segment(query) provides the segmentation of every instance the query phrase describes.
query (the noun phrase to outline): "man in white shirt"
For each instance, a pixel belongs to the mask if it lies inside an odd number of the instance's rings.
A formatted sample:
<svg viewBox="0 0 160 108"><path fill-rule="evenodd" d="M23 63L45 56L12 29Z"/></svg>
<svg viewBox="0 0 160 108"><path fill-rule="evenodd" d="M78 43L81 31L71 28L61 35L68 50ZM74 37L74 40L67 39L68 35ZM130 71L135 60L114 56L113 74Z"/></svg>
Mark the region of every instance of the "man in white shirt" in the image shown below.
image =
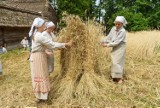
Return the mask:
<svg viewBox="0 0 160 108"><path fill-rule="evenodd" d="M25 51L28 47L28 42L27 37L24 37L24 39L22 39L21 44L23 47Z"/></svg>
<svg viewBox="0 0 160 108"><path fill-rule="evenodd" d="M2 54L7 53L6 47L5 49L1 44L0 46L0 54ZM2 75L3 69L2 68L2 64L0 60L0 75Z"/></svg>
<svg viewBox="0 0 160 108"><path fill-rule="evenodd" d="M7 52L6 48L1 45L0 46L0 54L6 53Z"/></svg>

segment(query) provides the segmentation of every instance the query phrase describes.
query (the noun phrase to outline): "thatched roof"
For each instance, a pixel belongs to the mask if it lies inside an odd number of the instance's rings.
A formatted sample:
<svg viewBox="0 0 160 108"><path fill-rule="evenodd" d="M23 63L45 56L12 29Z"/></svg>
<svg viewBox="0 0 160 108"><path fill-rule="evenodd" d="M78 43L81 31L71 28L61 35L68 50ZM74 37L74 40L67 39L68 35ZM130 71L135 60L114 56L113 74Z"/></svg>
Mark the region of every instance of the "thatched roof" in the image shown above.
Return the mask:
<svg viewBox="0 0 160 108"><path fill-rule="evenodd" d="M43 11L43 8L44 10L46 3L47 5L47 0L5 0L5 2L4 3L10 6L16 7L24 9L33 11L38 12Z"/></svg>
<svg viewBox="0 0 160 108"><path fill-rule="evenodd" d="M0 15L1 13L0 21L0 25L1 27L5 26L16 27L30 27L30 26L32 22L35 17L43 17L49 20L51 20L55 22L57 22L57 20L55 16L55 10L49 5L48 0L5 0L4 2L0 1Z"/></svg>
<svg viewBox="0 0 160 108"><path fill-rule="evenodd" d="M32 22L34 17L42 16L41 15L41 14L37 12L32 11L24 9L12 7L4 4L0 4L0 15L1 13L0 22L0 26L19 26L21 27L26 26L30 26L31 22Z"/></svg>

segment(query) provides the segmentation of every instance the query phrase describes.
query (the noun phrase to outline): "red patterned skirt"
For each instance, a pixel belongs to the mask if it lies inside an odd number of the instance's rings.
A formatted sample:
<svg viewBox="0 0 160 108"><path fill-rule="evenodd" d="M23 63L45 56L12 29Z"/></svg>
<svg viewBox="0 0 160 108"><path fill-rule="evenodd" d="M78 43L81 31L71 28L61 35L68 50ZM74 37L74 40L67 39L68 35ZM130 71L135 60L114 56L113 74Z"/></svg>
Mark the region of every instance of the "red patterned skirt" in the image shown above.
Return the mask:
<svg viewBox="0 0 160 108"><path fill-rule="evenodd" d="M32 58L31 69L32 67L31 71L32 79L33 87L33 91L36 93L46 93L50 91L50 86L49 75L47 61L47 55L43 52L35 52L37 53L32 53L31 58Z"/></svg>

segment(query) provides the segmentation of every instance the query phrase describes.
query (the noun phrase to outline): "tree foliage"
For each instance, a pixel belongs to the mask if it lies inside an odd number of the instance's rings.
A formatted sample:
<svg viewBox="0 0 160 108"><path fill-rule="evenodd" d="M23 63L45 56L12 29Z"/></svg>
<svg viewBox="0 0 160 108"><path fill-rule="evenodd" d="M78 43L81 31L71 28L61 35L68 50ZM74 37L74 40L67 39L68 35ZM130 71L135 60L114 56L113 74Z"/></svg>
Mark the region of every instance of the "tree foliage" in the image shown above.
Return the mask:
<svg viewBox="0 0 160 108"><path fill-rule="evenodd" d="M95 1L96 0L57 0L57 3L59 15L60 19L62 17L62 13L65 11L68 13L78 15L84 19L88 17L93 17L92 13L93 7L91 7L95 5L93 5Z"/></svg>
<svg viewBox="0 0 160 108"><path fill-rule="evenodd" d="M96 0L56 0L58 8L58 13L60 20L62 17L62 12L66 11L67 12L71 14L75 14L78 15L84 19L90 18L94 18L95 17L98 21L103 23L106 27L108 32L113 25L113 24L115 17L119 15L122 16L122 15L127 19L128 23L126 29L129 31L139 31L143 30L160 29L160 1L158 0L98 0L100 1L99 5L95 5ZM104 16L101 11L104 10L105 12Z"/></svg>
<svg viewBox="0 0 160 108"><path fill-rule="evenodd" d="M128 23L127 28L125 28L129 31L137 31L153 29L159 29L160 25L160 1L158 0L103 0L103 3L100 5L103 5L103 9L105 9L106 15L105 13L104 20L105 24L108 31L113 25L113 22L116 16L121 15L122 15L127 19Z"/></svg>

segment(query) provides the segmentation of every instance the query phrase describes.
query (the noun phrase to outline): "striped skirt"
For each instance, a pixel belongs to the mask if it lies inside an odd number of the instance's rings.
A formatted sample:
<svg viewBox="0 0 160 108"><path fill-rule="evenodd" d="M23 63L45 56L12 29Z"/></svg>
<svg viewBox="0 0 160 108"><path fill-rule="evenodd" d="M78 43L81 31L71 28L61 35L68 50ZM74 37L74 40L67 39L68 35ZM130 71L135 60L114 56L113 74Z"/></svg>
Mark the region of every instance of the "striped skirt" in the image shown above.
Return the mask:
<svg viewBox="0 0 160 108"><path fill-rule="evenodd" d="M34 93L48 93L50 90L49 74L48 72L47 57L45 53L43 52L35 52L37 53L32 53L31 56L31 71L32 81L33 89Z"/></svg>

